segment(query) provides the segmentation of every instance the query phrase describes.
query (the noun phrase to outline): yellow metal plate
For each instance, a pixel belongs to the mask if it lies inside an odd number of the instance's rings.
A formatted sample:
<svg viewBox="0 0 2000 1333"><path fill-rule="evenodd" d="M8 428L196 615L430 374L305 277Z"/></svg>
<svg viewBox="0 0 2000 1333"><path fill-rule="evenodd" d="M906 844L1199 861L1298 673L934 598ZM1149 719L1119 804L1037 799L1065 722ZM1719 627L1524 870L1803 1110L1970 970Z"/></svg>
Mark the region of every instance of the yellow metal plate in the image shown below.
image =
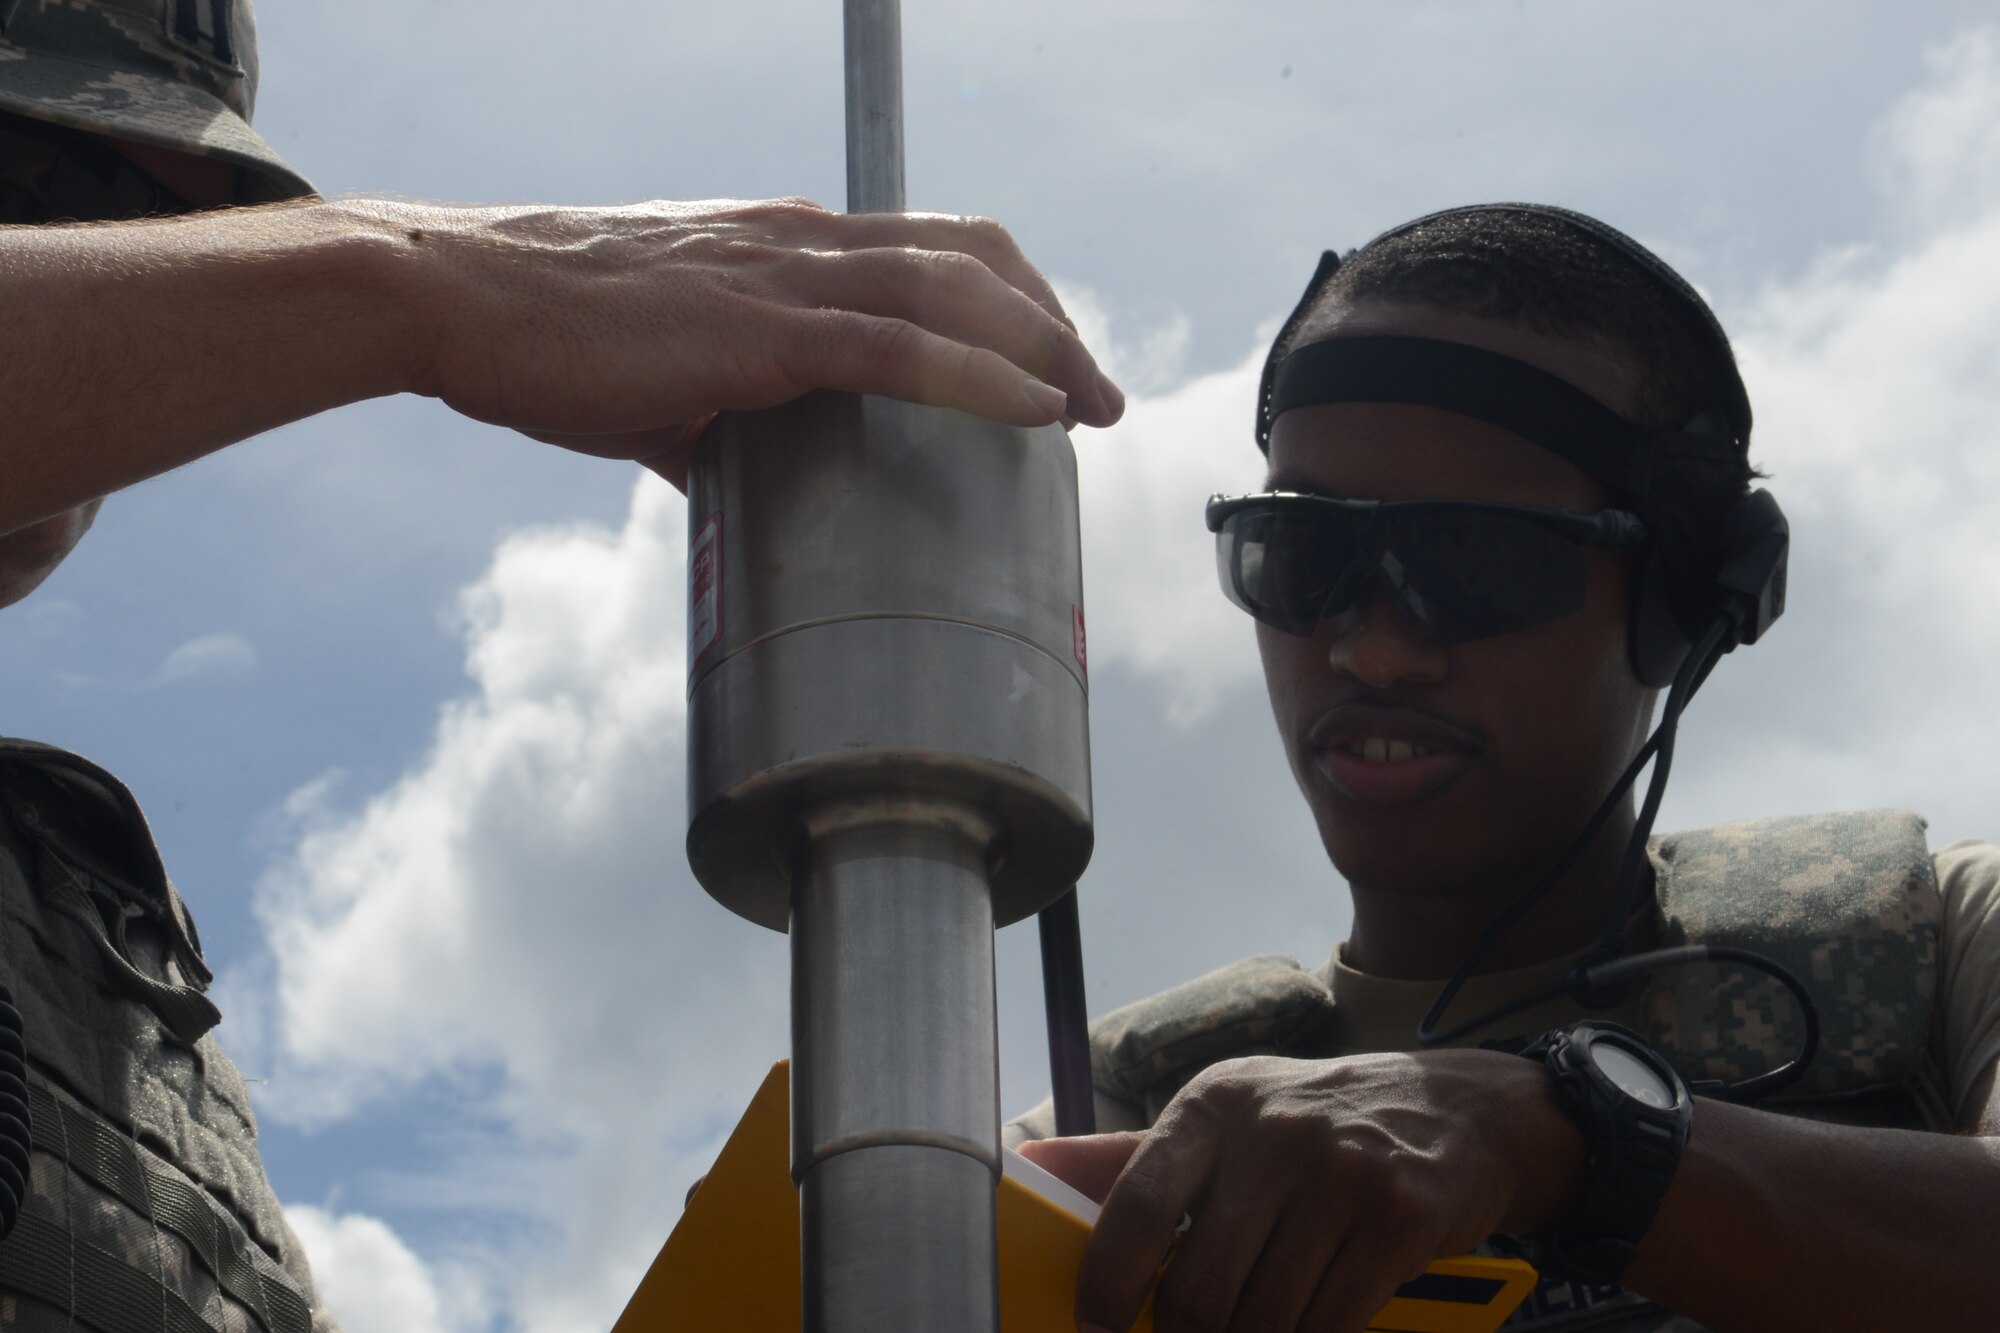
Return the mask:
<svg viewBox="0 0 2000 1333"><path fill-rule="evenodd" d="M612 1333L680 1333L684 1330L728 1329L740 1333L795 1333L799 1326L801 1297L797 1196L789 1174L789 1091L787 1062L774 1066L615 1326ZM1074 1284L1089 1228L1080 1218L1010 1176L1002 1179L997 1197L1002 1333L1072 1333ZM1493 1333L1534 1287L1534 1270L1521 1261L1475 1256L1440 1259L1385 1307L1370 1327L1376 1333ZM1133 1327L1132 1333L1152 1333L1150 1307Z"/></svg>

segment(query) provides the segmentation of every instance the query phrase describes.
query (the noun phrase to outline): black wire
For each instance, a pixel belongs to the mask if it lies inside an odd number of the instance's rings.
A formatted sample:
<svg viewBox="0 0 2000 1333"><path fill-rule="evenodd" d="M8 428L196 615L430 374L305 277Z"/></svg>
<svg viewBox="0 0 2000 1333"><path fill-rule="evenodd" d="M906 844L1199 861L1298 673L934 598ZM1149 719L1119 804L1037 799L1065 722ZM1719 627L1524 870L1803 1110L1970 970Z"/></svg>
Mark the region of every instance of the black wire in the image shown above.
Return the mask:
<svg viewBox="0 0 2000 1333"><path fill-rule="evenodd" d="M1700 1085L1698 1092L1740 1104L1762 1100L1798 1080L1816 1055L1821 1035L1817 1007L1799 979L1775 960L1751 950L1721 945L1678 946L1621 958L1625 931L1644 876L1647 847L1670 769L1679 720L1689 699L1735 642L1736 616L1718 617L1681 664L1669 689L1660 722L1575 841L1546 876L1491 923L1450 978L1418 1027L1420 1045L1444 1043L1566 993L1587 1004L1604 1002L1607 993L1629 979L1664 968L1704 961L1738 962L1774 978L1790 992L1802 1016L1804 1034L1799 1054L1776 1069L1730 1085ZM1499 935L1545 896L1582 855L1650 758L1655 764L1621 870L1619 884L1598 945L1563 980L1503 1002L1440 1032L1435 1029L1445 1011Z"/></svg>
<svg viewBox="0 0 2000 1333"><path fill-rule="evenodd" d="M1095 1133L1094 1096L1090 1063L1087 1014L1076 888L1072 888L1038 914L1048 1045L1057 1135L1067 1137Z"/></svg>
<svg viewBox="0 0 2000 1333"><path fill-rule="evenodd" d="M1669 757L1680 714L1697 678L1703 675L1730 623L1719 618L1684 660L1672 683L1660 722L1577 837L1546 876L1493 920L1445 985L1417 1029L1419 1045L1430 1046L1457 1039L1478 1028L1554 996L1576 991L1576 974L1530 998L1505 1002L1441 1031L1436 1029L1449 1005L1500 935L1548 894L1588 848L1649 760L1664 747ZM1648 812L1628 846L1624 878L1632 876L1634 848L1643 863L1646 840L1663 791L1664 766L1655 768L1644 807ZM1629 910L1626 904L1628 886L1622 881L1607 927L1607 939L1620 940ZM1610 961L1594 952L1592 962Z"/></svg>
<svg viewBox="0 0 2000 1333"><path fill-rule="evenodd" d="M1799 1079L1816 1056L1821 1036L1817 1007L1801 981L1792 972L1765 955L1747 949L1720 945L1689 945L1656 950L1600 964L1585 970L1584 976L1589 986L1612 986L1630 978L1663 968L1702 962L1733 962L1748 966L1776 980L1789 991L1801 1015L1804 1031L1799 1052L1792 1060L1774 1070L1732 1084L1694 1089L1706 1095L1737 1103L1754 1103L1772 1095Z"/></svg>
<svg viewBox="0 0 2000 1333"><path fill-rule="evenodd" d="M1732 626L1729 619L1718 617L1681 665L1672 684L1655 734L1658 741L1649 787L1626 852L1618 888L1596 952L1598 960L1608 962L1622 952L1624 933L1648 866L1647 847L1670 772L1680 717L1693 693L1717 661L1733 646L1733 640L1724 641Z"/></svg>

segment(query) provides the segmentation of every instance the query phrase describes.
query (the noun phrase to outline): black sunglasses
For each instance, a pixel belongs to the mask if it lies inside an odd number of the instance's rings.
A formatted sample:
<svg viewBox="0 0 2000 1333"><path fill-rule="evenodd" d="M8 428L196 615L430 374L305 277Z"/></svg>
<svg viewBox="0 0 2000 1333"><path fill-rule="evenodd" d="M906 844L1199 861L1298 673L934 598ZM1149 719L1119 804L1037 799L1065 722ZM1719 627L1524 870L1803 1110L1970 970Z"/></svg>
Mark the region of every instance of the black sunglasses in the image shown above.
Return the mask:
<svg viewBox="0 0 2000 1333"><path fill-rule="evenodd" d="M165 187L94 135L21 117L0 117L0 224L38 224L69 221L116 221L193 212L197 206Z"/></svg>
<svg viewBox="0 0 2000 1333"><path fill-rule="evenodd" d="M1383 581L1404 612L1444 644L1477 640L1546 623L1581 607L1586 591L1586 547L1600 547L1625 554L1647 547L1647 529L1637 515L1617 509L1588 514L1529 506L1459 501L1378 502L1279 492L1230 498L1217 495L1206 506L1207 525L1217 536L1218 572L1227 597L1264 624L1294 635L1310 636L1320 622L1352 607L1373 577Z"/></svg>

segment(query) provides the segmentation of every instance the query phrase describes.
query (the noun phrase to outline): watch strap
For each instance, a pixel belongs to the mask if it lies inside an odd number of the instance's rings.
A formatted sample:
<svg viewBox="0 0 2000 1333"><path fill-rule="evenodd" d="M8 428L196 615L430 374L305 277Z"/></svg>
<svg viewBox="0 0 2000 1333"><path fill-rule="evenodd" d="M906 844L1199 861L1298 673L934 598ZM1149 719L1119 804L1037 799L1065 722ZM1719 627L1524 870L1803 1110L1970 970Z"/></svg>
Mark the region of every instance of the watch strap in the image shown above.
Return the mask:
<svg viewBox="0 0 2000 1333"><path fill-rule="evenodd" d="M1522 1252L1545 1277L1603 1285L1618 1283L1653 1221L1675 1173L1691 1131L1692 1104L1687 1088L1669 1064L1637 1034L1614 1023L1591 1020L1551 1031L1524 1049L1522 1055L1542 1061L1554 1080L1558 1098L1583 1133L1586 1155L1584 1188L1576 1208L1566 1219L1522 1241ZM1673 1090L1672 1107L1648 1106L1619 1087L1590 1060L1589 1047L1598 1034L1609 1034L1626 1053L1637 1055Z"/></svg>

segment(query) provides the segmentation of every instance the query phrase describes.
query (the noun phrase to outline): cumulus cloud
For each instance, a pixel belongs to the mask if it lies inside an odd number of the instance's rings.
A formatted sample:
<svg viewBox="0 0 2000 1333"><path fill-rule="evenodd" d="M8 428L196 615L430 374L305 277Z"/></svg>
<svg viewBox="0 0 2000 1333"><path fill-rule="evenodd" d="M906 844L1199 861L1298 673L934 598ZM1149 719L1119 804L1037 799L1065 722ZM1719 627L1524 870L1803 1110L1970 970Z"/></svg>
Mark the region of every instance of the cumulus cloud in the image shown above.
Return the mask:
<svg viewBox="0 0 2000 1333"><path fill-rule="evenodd" d="M479 1326L484 1317L477 1286L449 1273L434 1272L382 1220L359 1213L342 1214L309 1205L291 1205L284 1210L309 1259L321 1300L342 1324L345 1333L454 1333Z"/></svg>
<svg viewBox="0 0 2000 1333"><path fill-rule="evenodd" d="M2000 747L2000 715L1990 705L1993 663L2000 658L2000 384L1991 371L2000 358L2000 137L2000 49L1984 30L1933 53L1938 82L1914 94L1889 118L1886 136L1915 186L1904 203L1926 208L1927 228L1908 243L1858 246L1827 257L1801 281L1764 291L1734 314L1739 354L1759 412L1756 450L1795 528L1791 608L1767 640L1726 663L1703 701L1687 779L1675 790L1675 813L1689 818L1894 804L1923 810L1941 836L1991 835L1995 781L1980 760Z"/></svg>
<svg viewBox="0 0 2000 1333"><path fill-rule="evenodd" d="M269 1112L295 1124L338 1122L426 1081L466 1079L481 1089L461 1158L445 1157L412 1195L472 1202L539 1227L533 1250L495 1239L486 1284L511 1325L539 1331L604 1327L622 1303L767 1061L785 1050L784 945L714 906L691 881L683 856L683 511L677 495L644 480L621 527L544 528L510 536L460 605L471 690L442 709L429 753L395 783L347 807L325 790L295 800L296 843L259 891L272 975L261 1012ZM2000 321L2000 144L1991 131L2000 84L1990 33L1937 52L1936 79L1886 121L1880 140L1910 180L1911 231L1827 257L1796 280L1725 305L1760 412L1759 452L1796 527L1793 610L1768 641L1725 664L1692 716L1666 824L1846 805L1909 804L1933 814L1942 833L1991 832L1994 784L1975 760L2000 749L2000 715L1986 705L1988 664L2000 658L2000 451L1990 438L2000 413ZM1224 370L1191 378L1158 373L1115 431L1078 435L1095 681L1140 692L1157 711L1120 725L1162 734L1212 724L1217 707L1254 708L1251 638L1217 593L1199 514L1206 494L1255 487L1261 465L1247 438L1261 336ZM1091 339L1134 384L1175 355L1174 330L1126 346L1085 292L1065 293ZM337 1280L349 1255L395 1244L361 1219L306 1215ZM1160 749L1099 730L1099 795L1156 782L1132 757ZM1295 862L1248 838L1228 855L1244 887L1296 874ZM418 1264L397 1297L412 1329L449 1314ZM1235 784L1273 807L1297 801L1276 755ZM1167 806L1129 837L1154 846L1197 821ZM1165 884L1154 907L1208 889ZM1004 998L1008 1013L1033 1011L1029 994Z"/></svg>

